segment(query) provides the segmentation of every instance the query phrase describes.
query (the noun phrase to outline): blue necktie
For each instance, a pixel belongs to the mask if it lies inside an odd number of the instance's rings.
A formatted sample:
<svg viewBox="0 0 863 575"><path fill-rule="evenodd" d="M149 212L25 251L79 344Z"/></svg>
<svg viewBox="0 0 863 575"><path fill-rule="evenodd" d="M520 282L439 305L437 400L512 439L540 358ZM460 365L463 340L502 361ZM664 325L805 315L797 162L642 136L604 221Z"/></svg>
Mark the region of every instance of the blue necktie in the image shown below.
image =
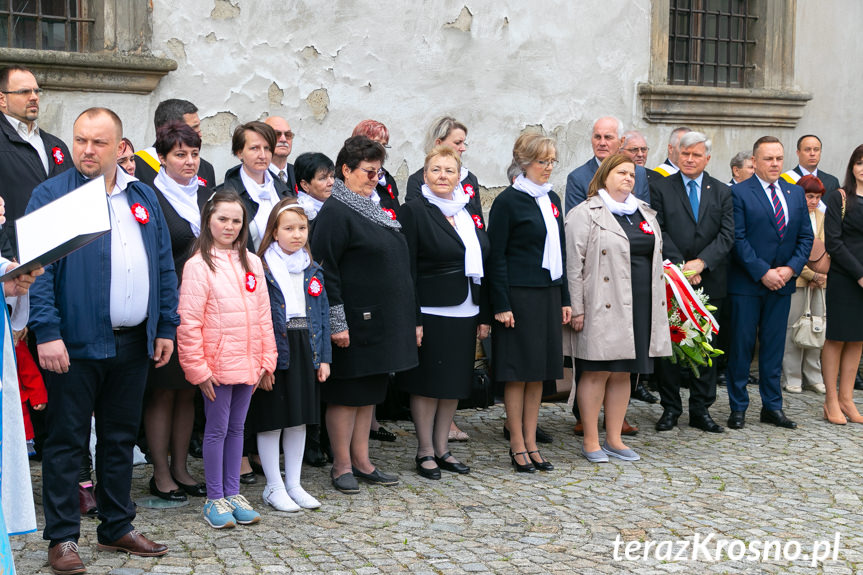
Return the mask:
<svg viewBox="0 0 863 575"><path fill-rule="evenodd" d="M689 200L692 208L694 218L697 224L698 219L699 205L699 200L697 190L697 185L694 180L690 180L688 183L689 192L688 193Z"/></svg>

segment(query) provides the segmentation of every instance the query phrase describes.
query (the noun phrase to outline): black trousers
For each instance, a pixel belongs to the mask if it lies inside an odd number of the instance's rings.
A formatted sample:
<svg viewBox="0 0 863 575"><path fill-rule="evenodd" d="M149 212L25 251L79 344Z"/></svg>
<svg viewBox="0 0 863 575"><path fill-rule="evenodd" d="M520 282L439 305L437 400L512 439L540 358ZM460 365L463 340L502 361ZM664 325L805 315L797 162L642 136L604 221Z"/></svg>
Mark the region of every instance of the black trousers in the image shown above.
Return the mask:
<svg viewBox="0 0 863 575"><path fill-rule="evenodd" d="M67 374L46 373L46 385L48 393L47 430L42 461L43 479L43 502L46 525L42 537L54 543L78 539L80 528L80 515L78 503L78 476L89 439L91 413L95 414L97 442L96 451L96 484L95 493L101 522L96 532L100 543L112 543L134 529L131 523L135 516L135 508L130 497L134 447L139 427L150 360L147 353L146 331L144 325L115 333L116 356L110 359L98 360L72 359Z"/></svg>
<svg viewBox="0 0 863 575"><path fill-rule="evenodd" d="M668 411L677 416L682 415L682 404L680 396L681 382L687 377L690 391L689 406L690 416L706 414L716 399L718 368L717 358L713 358L713 366L699 366L700 376L696 378L690 370L681 368L679 364L673 364L667 359L662 359L656 364L658 378L657 385L660 396L660 402L664 410ZM724 299L711 300L710 303L718 308L714 315L715 319L719 317L724 307ZM730 323L724 326L720 323L720 334L724 331L729 331ZM718 346L717 341L721 341L718 333L713 339L713 345ZM728 349L720 348L728 354Z"/></svg>

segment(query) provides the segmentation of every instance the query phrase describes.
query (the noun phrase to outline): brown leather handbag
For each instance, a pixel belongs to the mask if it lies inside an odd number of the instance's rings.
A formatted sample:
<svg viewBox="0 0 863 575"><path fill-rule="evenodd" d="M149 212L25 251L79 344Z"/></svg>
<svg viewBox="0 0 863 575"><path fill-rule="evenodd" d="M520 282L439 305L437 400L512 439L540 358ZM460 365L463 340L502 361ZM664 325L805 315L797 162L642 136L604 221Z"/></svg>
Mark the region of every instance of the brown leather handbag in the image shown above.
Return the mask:
<svg viewBox="0 0 863 575"><path fill-rule="evenodd" d="M814 238L807 265L813 272L826 275L830 267L830 257L827 253L824 241L817 238Z"/></svg>

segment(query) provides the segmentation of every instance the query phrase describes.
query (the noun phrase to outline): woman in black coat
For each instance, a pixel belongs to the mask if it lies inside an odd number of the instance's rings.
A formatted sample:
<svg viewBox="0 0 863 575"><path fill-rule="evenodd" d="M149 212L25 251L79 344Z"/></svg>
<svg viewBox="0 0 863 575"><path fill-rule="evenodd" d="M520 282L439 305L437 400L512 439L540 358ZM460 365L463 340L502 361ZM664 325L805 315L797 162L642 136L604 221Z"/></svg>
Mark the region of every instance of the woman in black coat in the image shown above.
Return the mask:
<svg viewBox="0 0 863 575"><path fill-rule="evenodd" d="M468 131L466 126L452 117L445 116L436 120L430 127L425 140L425 153L430 153L433 148L440 145L444 145L456 151L461 159L468 146L466 140ZM465 192L469 197L469 203L473 212L483 220L478 181L475 175L462 165L459 178L461 184ZM424 169L422 168L409 177L404 201L408 201L421 195L421 188L424 182Z"/></svg>
<svg viewBox="0 0 863 575"><path fill-rule="evenodd" d="M485 339L490 331L490 317L483 268L484 256L488 254L489 245L480 216L470 210L468 197L459 184L460 158L450 147L438 146L425 158L423 194L403 205L399 217L407 239L411 257L411 271L416 289L418 329L422 329L422 344L419 350L420 367L402 374L399 379L400 387L411 394L411 409L418 440L416 463L418 474L429 479L440 479L440 468L463 474L469 472L469 468L455 459L448 449L449 429L460 399L469 396L472 383L476 338Z"/></svg>
<svg viewBox="0 0 863 575"><path fill-rule="evenodd" d="M144 415L144 423L153 471L149 486L151 494L172 501L184 501L187 495L206 496L205 486L192 478L186 466L189 444L193 429L195 388L186 380L175 353L167 364L159 368L151 367L148 379L149 394ZM155 178L153 186L169 230L175 267L179 286L184 265L190 254L190 249L200 232L200 210L212 191L199 184L197 173L199 168L201 139L195 131L183 122L173 122L160 127L157 132L155 147L162 167ZM168 461L169 451L171 455L170 466Z"/></svg>
<svg viewBox="0 0 863 575"><path fill-rule="evenodd" d="M317 215L311 241L312 255L322 264L330 304L333 357L331 378L321 387L322 398L327 404L326 422L334 458L331 476L335 488L345 493L358 493L357 477L374 484L396 485L399 477L381 472L372 465L368 455L369 430L374 406L385 398L389 373L409 370L417 365L418 331L415 326L415 304L407 244L399 223L369 198L377 184L385 154L383 146L362 136L348 138L336 160L336 181L331 195Z"/></svg>

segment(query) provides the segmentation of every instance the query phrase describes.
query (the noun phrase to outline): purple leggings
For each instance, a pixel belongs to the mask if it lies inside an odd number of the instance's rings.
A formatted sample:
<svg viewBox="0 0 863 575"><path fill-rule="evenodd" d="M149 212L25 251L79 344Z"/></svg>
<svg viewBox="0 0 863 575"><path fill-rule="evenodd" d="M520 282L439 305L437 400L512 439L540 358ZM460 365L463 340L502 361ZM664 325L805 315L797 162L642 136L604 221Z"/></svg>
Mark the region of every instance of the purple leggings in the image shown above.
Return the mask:
<svg viewBox="0 0 863 575"><path fill-rule="evenodd" d="M253 389L251 385L238 384L214 386L215 402L204 397L204 410L206 419L203 442L203 459L208 499L213 500L238 494L243 442L244 425Z"/></svg>

